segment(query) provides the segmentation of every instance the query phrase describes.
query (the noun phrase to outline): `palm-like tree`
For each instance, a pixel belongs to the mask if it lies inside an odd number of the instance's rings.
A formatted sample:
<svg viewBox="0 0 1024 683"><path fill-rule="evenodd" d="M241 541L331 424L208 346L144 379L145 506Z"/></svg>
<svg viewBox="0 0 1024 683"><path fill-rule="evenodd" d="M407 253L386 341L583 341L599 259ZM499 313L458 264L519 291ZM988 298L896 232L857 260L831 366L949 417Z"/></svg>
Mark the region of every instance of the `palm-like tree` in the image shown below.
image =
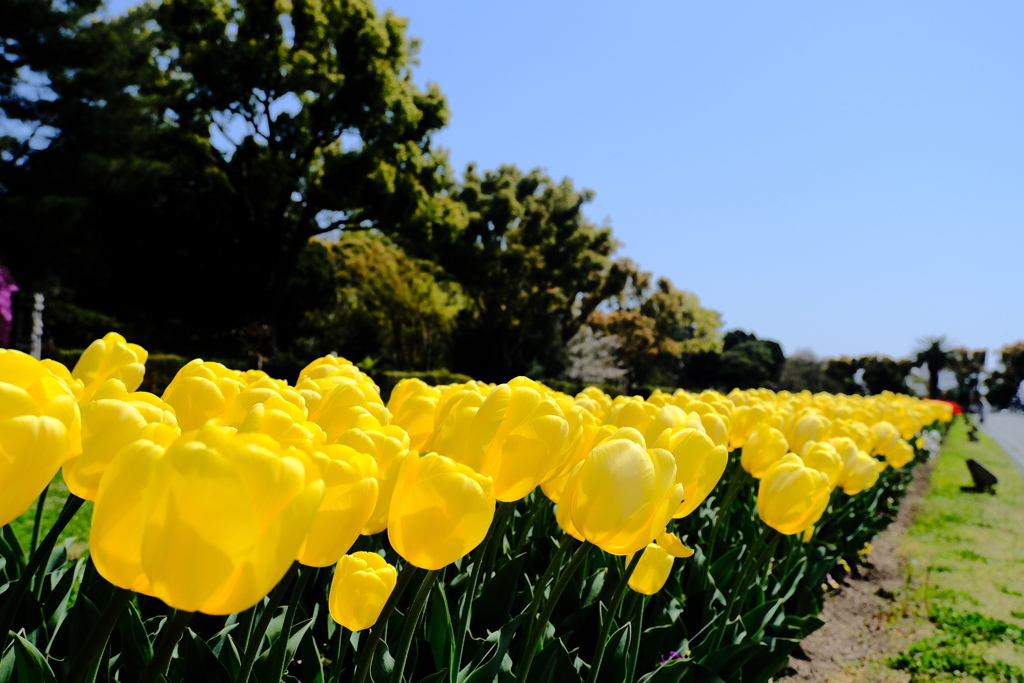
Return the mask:
<svg viewBox="0 0 1024 683"><path fill-rule="evenodd" d="M928 397L933 399L940 398L939 383L939 376L941 371L949 366L953 359L952 351L949 347L945 335L935 337L926 337L920 340L917 353L915 357L914 367L919 367L927 363L929 373L928 392Z"/></svg>

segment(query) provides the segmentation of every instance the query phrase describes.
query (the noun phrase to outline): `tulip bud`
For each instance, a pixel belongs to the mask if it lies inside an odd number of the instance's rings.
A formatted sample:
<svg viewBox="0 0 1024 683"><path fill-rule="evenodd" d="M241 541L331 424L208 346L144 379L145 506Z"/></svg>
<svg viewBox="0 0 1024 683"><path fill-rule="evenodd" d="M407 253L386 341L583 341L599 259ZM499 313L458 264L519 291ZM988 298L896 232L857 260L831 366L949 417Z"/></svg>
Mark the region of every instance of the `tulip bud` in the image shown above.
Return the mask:
<svg viewBox="0 0 1024 683"><path fill-rule="evenodd" d="M833 446L827 442L807 442L801 455L804 464L826 474L829 479L829 484L833 489L837 484L842 473L843 465L842 458Z"/></svg>
<svg viewBox="0 0 1024 683"><path fill-rule="evenodd" d="M887 463L895 468L901 468L911 461L914 455L913 445L901 439L886 449L885 458Z"/></svg>
<svg viewBox="0 0 1024 683"><path fill-rule="evenodd" d="M180 369L164 392L163 398L174 410L180 428L185 432L197 429L210 419L221 420L226 416L232 402L246 386L240 379L240 373L215 362L205 362L201 359L194 359Z"/></svg>
<svg viewBox="0 0 1024 683"><path fill-rule="evenodd" d="M410 435L410 448L419 451L424 449L435 428L434 419L435 411L442 392L439 388L429 386L421 380L414 378L400 380L392 391L387 407L391 415L391 423L400 426Z"/></svg>
<svg viewBox="0 0 1024 683"><path fill-rule="evenodd" d="M351 631L360 631L371 627L376 623L397 582L397 571L378 554L367 552L358 552L341 557L335 570L328 602L330 614L335 621Z"/></svg>
<svg viewBox="0 0 1024 683"><path fill-rule="evenodd" d="M65 382L52 374L43 363L28 355L17 351L0 349L0 526L12 521L28 509L64 463L81 452L81 422L79 408L72 391Z"/></svg>
<svg viewBox="0 0 1024 683"><path fill-rule="evenodd" d="M757 500L758 513L763 522L781 533L789 535L799 533L817 523L827 507L831 491L828 475L805 465L798 455L790 453L769 468L761 479Z"/></svg>
<svg viewBox="0 0 1024 683"><path fill-rule="evenodd" d="M716 445L708 435L696 429L690 428L684 428L665 432L654 447L668 450L676 460L677 482L682 484L684 497L678 508L673 514L673 518L682 518L693 512L706 498L722 476L728 460L728 454L725 445Z"/></svg>
<svg viewBox="0 0 1024 683"><path fill-rule="evenodd" d="M85 386L78 400L83 401L90 400L97 389L108 379L117 379L123 382L128 392L134 392L140 385L144 376L148 352L139 345L128 343L123 336L114 332L110 332L100 339L93 341L82 354L71 373L72 377L83 382Z"/></svg>
<svg viewBox="0 0 1024 683"><path fill-rule="evenodd" d="M378 498L377 466L375 460L369 455L357 452L348 446L330 444L311 453L313 465L318 468L325 487L324 495L305 540L296 557L300 563L314 567L324 567L335 563L352 547L373 511Z"/></svg>
<svg viewBox="0 0 1024 683"><path fill-rule="evenodd" d="M752 433L742 448L741 457L741 466L754 477L760 479L769 467L780 460L788 452L788 442L782 432L763 423Z"/></svg>
<svg viewBox="0 0 1024 683"><path fill-rule="evenodd" d="M793 424L792 430L788 436L790 452L801 453L808 442L813 441L821 441L827 437L832 422L818 412L809 411L798 416Z"/></svg>
<svg viewBox="0 0 1024 683"><path fill-rule="evenodd" d="M169 405L155 395L144 392L129 393L123 383L116 379L110 379L94 392L93 399L81 404L83 449L81 455L68 461L63 468L63 475L70 492L84 499L95 501L103 475L116 454L125 446L140 439L146 439L163 446L168 445L180 435L175 416Z"/></svg>
<svg viewBox="0 0 1024 683"><path fill-rule="evenodd" d="M634 429L623 428L595 447L586 458L575 467L563 492L562 504L567 504L574 528L587 540L611 554L624 555L641 550L661 533L683 499L683 486L676 481L676 463L672 454L661 448L648 449L642 435Z"/></svg>
<svg viewBox="0 0 1024 683"><path fill-rule="evenodd" d="M468 467L438 454L430 454L407 462L398 477L393 495L388 521L388 537L396 552L415 566L430 570L439 569L452 563L469 553L484 540L493 518L496 503L493 485L489 477L478 474Z"/></svg>

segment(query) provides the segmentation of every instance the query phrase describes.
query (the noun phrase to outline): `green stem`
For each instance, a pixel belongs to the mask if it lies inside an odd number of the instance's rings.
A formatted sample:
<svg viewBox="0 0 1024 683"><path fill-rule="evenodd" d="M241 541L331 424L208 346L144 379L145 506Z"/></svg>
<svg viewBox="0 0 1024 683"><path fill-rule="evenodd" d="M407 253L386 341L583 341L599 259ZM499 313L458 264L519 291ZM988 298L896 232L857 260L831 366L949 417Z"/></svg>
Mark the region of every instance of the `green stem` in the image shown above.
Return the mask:
<svg viewBox="0 0 1024 683"><path fill-rule="evenodd" d="M12 590L4 608L0 613L0 653L6 649L10 630L25 593L32 586L34 577L41 567L43 572L59 536L84 502L84 500L70 493L57 519L39 545L33 552L25 568ZM42 578L39 583L42 588Z"/></svg>
<svg viewBox="0 0 1024 683"><path fill-rule="evenodd" d="M739 604L750 588L749 583L750 575L754 568L765 561L764 556L772 553L778 542L780 534L775 534L770 543L766 540L774 531L771 527L764 525L758 537L749 548L740 570L731 586L722 625L716 631L714 636L715 650L719 647Z"/></svg>
<svg viewBox="0 0 1024 683"><path fill-rule="evenodd" d="M587 681L591 683L596 682L604 657L612 627L615 622L615 618L631 577L645 550L641 550L634 553L632 558L619 580L602 624L597 648Z"/></svg>
<svg viewBox="0 0 1024 683"><path fill-rule="evenodd" d="M723 495L721 504L717 506L718 510L706 548L705 554L709 562L713 561L713 555L717 538L723 526L727 525L727 519L733 503L737 497L745 477L749 476L739 463L735 463L731 474L729 483Z"/></svg>
<svg viewBox="0 0 1024 683"><path fill-rule="evenodd" d="M529 539L529 533L535 524L537 519L550 504L546 499L542 499L538 497L532 503L533 509L525 521L522 529L517 536L519 536L514 549L514 554L516 554L525 547Z"/></svg>
<svg viewBox="0 0 1024 683"><path fill-rule="evenodd" d="M594 546L588 542L583 542L573 555L571 560L553 587L539 619L534 622L533 617L536 612L531 611L528 618L529 636L524 657L516 677L517 683L525 683L533 660L537 653L538 647L546 627L561 594L567 586L573 575L586 558L588 553ZM564 545L568 545L567 538Z"/></svg>
<svg viewBox="0 0 1024 683"><path fill-rule="evenodd" d="M49 487L49 483L43 490L40 495L37 502L29 551L29 557L36 550L39 537L44 509Z"/></svg>
<svg viewBox="0 0 1024 683"><path fill-rule="evenodd" d="M175 647L186 629L189 622L195 613L177 610L168 622L161 634L152 658L147 665L139 683L159 683L163 678L173 654Z"/></svg>
<svg viewBox="0 0 1024 683"><path fill-rule="evenodd" d="M498 549L503 545L504 535L506 529L516 507L515 503L507 502L500 502L498 506L498 510L492 533L487 545L487 551L484 562L481 567L483 571L482 574L489 574L494 562Z"/></svg>
<svg viewBox="0 0 1024 683"><path fill-rule="evenodd" d="M247 683L265 633L278 607L281 603L298 570L298 562L293 562L290 568L269 595L269 600L263 610L254 630L243 643L243 655L235 683Z"/></svg>
<svg viewBox="0 0 1024 683"><path fill-rule="evenodd" d="M282 678L287 663L285 659L289 640L303 592L311 576L316 572L315 568L307 567L298 569L297 580L294 585L289 603L286 609L282 631L272 649L268 663L270 672L275 672L278 680Z"/></svg>
<svg viewBox="0 0 1024 683"><path fill-rule="evenodd" d="M629 663L627 670L626 680L630 681L635 680L635 671L637 663L642 636L643 615L649 600L649 596L634 592L629 605L623 615L630 619L633 640L632 651L632 657Z"/></svg>
<svg viewBox="0 0 1024 683"><path fill-rule="evenodd" d="M134 595L130 590L115 587L98 620L92 624L90 633L86 641L78 651L71 663L69 676L66 683L77 683L83 680L91 681L95 679L97 668L110 636L123 610Z"/></svg>
<svg viewBox="0 0 1024 683"><path fill-rule="evenodd" d="M398 576L395 587L367 638L366 643L361 645L358 663L352 683L364 683L368 678L371 665L376 647L382 635L388 619L396 607L399 600L417 571L416 567L407 561Z"/></svg>
<svg viewBox="0 0 1024 683"><path fill-rule="evenodd" d="M470 629L470 622L472 614L472 605L483 569L484 560L487 554L487 549L495 540L496 533L488 533L485 540L474 553L467 588L464 594L460 605L459 613L458 632L456 636L453 664L450 668L451 683L455 683L455 679L458 673L465 642L465 638Z"/></svg>
<svg viewBox="0 0 1024 683"><path fill-rule="evenodd" d="M340 624L336 624L337 631L336 635L337 641L334 648L334 655L331 665L331 672L330 683L339 683L343 668L343 661L347 652L351 637L351 632Z"/></svg>
<svg viewBox="0 0 1024 683"><path fill-rule="evenodd" d="M416 595L412 605L405 619L400 641L391 677L391 683L404 683L404 671L412 641L427 598L437 576L441 570L431 570L426 574Z"/></svg>

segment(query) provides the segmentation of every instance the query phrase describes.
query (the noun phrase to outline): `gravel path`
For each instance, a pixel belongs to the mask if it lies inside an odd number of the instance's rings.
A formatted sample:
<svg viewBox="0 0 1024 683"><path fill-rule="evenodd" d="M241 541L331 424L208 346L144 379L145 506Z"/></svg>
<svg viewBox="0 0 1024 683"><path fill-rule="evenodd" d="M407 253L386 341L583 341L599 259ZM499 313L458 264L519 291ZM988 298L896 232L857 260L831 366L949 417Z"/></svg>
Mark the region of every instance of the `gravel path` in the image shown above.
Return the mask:
<svg viewBox="0 0 1024 683"><path fill-rule="evenodd" d="M989 413L986 417L984 423L979 426L981 430L1000 445L1014 460L1019 470L1024 474L1024 414L1014 413Z"/></svg>

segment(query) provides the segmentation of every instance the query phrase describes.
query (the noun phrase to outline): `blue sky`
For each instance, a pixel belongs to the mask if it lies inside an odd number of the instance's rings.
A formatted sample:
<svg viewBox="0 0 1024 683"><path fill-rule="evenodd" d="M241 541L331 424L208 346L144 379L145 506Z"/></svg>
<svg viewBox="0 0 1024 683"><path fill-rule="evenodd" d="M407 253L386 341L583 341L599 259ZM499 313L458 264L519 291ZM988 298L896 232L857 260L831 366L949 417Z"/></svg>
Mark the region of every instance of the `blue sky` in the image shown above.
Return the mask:
<svg viewBox="0 0 1024 683"><path fill-rule="evenodd" d="M486 170L507 162L568 178L598 194L586 212L595 222L609 221L622 245L619 253L701 297L703 304L721 312L727 326L781 341L787 353L809 348L821 356L884 354L906 357L923 336L946 335L953 344L993 349L1024 337L1024 124L1024 2L948 2L937 0L798 2L515 2L391 0L377 4L409 19L409 33L423 41L416 81L438 83L452 107L451 125L434 139L448 150L459 173L472 160ZM114 0L113 12L134 3Z"/></svg>

